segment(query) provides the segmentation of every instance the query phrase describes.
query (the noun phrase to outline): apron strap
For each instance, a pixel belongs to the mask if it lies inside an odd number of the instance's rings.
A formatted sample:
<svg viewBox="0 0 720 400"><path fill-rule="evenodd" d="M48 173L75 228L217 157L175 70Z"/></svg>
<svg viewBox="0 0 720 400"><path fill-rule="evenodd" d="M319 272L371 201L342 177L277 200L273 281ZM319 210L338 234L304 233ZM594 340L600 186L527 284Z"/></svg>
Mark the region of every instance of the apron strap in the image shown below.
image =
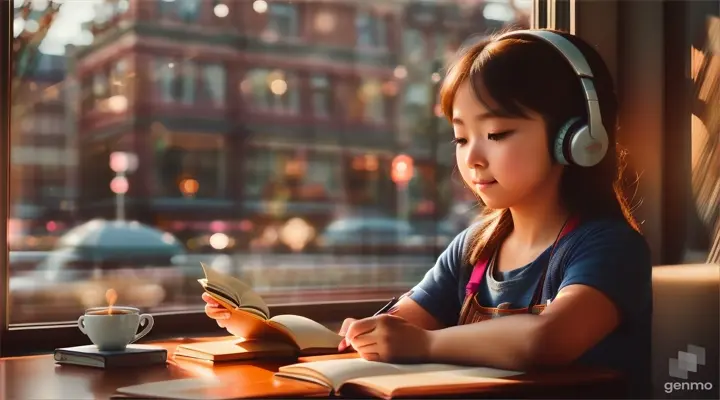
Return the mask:
<svg viewBox="0 0 720 400"><path fill-rule="evenodd" d="M488 266L489 259L482 259L477 262L472 271L469 281L466 286L466 296L470 296L474 295L477 291L480 284L483 278Z"/></svg>
<svg viewBox="0 0 720 400"><path fill-rule="evenodd" d="M548 262L541 275L530 303L527 309L531 310L533 306L539 304L542 294L545 279L549 265L558 243L561 239L575 229L579 224L580 220L576 217L571 217L566 223L554 243L549 256Z"/></svg>

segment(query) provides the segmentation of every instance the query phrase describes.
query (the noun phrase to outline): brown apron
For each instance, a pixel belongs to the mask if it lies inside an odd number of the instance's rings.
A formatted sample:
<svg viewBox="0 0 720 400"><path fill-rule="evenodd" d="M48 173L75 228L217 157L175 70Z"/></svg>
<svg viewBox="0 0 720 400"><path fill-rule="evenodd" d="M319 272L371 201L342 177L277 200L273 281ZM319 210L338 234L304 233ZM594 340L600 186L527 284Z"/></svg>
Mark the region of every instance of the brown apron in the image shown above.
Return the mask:
<svg viewBox="0 0 720 400"><path fill-rule="evenodd" d="M466 295L459 315L458 325L474 323L508 315L516 314L531 313L537 315L544 311L546 304L540 304L540 302L550 258L544 268L536 287L530 303L527 307L513 309L509 307L511 303L502 303L495 307L485 307L480 304L477 298L477 292L479 287L486 275L488 264L490 269L489 273L493 273L496 263L497 255L494 255L490 260L486 259L479 260L474 267L469 281L466 287ZM550 257L552 257L556 246L560 239L567 234L577 226L580 221L576 218L571 218L564 226L554 243L551 252Z"/></svg>

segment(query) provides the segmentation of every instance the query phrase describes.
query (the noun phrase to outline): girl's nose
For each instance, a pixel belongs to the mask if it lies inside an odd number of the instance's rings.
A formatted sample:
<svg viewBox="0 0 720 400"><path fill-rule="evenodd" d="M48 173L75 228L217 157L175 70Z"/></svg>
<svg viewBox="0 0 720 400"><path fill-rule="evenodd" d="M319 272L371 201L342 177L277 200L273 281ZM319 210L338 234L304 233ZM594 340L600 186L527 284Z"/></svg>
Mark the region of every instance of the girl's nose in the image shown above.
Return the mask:
<svg viewBox="0 0 720 400"><path fill-rule="evenodd" d="M473 169L483 168L487 167L488 162L483 150L479 144L474 144L476 145L466 147L465 161L468 168Z"/></svg>

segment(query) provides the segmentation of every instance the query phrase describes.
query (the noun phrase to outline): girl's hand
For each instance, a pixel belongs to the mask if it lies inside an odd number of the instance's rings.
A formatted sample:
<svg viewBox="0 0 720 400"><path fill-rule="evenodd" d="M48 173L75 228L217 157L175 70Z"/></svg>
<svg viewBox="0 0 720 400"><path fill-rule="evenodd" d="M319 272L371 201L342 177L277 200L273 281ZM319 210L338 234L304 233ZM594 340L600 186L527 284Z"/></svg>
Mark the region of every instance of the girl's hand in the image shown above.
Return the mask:
<svg viewBox="0 0 720 400"><path fill-rule="evenodd" d="M385 314L379 316L356 320L345 321L343 328L348 325L344 340L350 345L365 359L373 361L392 362L428 362L430 350L430 332L416 326L397 316Z"/></svg>
<svg viewBox="0 0 720 400"><path fill-rule="evenodd" d="M343 322L343 323L339 332L337 333L341 336L346 336L348 330L351 325L357 320L353 318L346 318ZM338 347L338 351L341 352L345 351L350 345L346 338L343 338Z"/></svg>
<svg viewBox="0 0 720 400"><path fill-rule="evenodd" d="M229 333L235 336L242 336L240 333L238 321L236 319L236 314L234 314L229 310L220 304L207 293L203 293L202 298L206 303L205 308L205 312L210 318L214 319L221 328L225 328Z"/></svg>
<svg viewBox="0 0 720 400"><path fill-rule="evenodd" d="M229 319L231 315L230 311L221 305L211 296L207 293L205 291L202 295L202 299L206 302L205 308L205 312L210 318L215 319L220 327L225 327L224 322L225 320Z"/></svg>

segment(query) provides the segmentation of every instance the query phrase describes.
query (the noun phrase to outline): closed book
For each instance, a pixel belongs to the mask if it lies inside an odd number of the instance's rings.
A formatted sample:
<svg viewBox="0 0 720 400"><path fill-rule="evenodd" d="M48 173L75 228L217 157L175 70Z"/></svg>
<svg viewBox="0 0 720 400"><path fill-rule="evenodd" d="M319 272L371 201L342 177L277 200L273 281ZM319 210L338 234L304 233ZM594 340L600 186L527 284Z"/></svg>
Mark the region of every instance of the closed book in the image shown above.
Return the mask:
<svg viewBox="0 0 720 400"><path fill-rule="evenodd" d="M125 350L113 351L101 351L94 345L89 345L59 348L54 350L54 359L56 363L86 366L100 368L113 368L143 366L162 364L167 363L167 350L161 347L148 345L131 344L127 346Z"/></svg>

